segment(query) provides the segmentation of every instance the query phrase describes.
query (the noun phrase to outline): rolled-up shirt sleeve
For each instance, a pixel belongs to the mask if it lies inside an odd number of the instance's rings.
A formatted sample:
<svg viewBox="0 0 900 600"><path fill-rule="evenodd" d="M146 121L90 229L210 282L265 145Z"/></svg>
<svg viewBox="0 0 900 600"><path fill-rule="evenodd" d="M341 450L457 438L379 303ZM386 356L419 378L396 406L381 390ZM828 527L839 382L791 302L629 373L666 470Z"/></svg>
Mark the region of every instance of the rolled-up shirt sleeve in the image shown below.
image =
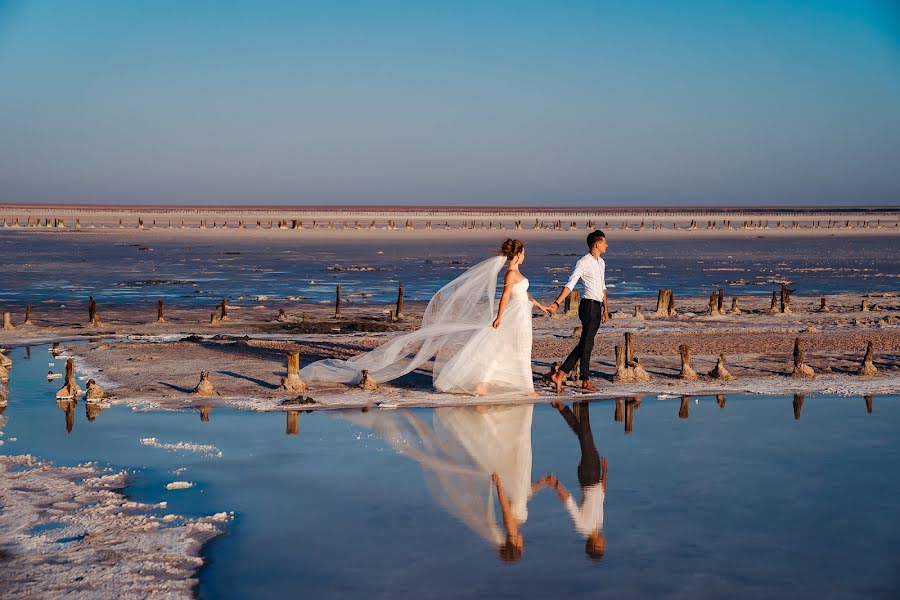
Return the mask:
<svg viewBox="0 0 900 600"><path fill-rule="evenodd" d="M583 263L580 259L575 265L574 269L565 287L571 291L583 275Z"/></svg>

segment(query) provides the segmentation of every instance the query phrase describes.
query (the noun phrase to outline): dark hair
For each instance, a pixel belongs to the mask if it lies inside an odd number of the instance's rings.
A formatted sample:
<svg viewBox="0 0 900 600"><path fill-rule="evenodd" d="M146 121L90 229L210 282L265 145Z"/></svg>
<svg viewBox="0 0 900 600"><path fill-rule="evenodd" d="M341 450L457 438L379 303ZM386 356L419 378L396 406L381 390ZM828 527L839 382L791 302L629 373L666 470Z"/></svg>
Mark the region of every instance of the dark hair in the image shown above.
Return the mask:
<svg viewBox="0 0 900 600"><path fill-rule="evenodd" d="M520 546L516 546L512 541L506 541L498 547L500 557L503 562L510 563L515 562L521 559L523 555L523 548Z"/></svg>
<svg viewBox="0 0 900 600"><path fill-rule="evenodd" d="M588 557L592 560L599 560L604 556L606 543L605 537L602 533L598 533L596 538L590 537L586 540L585 551Z"/></svg>
<svg viewBox="0 0 900 600"><path fill-rule="evenodd" d="M500 254L511 260L524 249L524 245L520 240L516 239L508 238L503 243L500 250Z"/></svg>
<svg viewBox="0 0 900 600"><path fill-rule="evenodd" d="M606 239L605 238L605 234L600 230L595 230L588 235L586 240L589 250L592 250L596 242L602 238Z"/></svg>

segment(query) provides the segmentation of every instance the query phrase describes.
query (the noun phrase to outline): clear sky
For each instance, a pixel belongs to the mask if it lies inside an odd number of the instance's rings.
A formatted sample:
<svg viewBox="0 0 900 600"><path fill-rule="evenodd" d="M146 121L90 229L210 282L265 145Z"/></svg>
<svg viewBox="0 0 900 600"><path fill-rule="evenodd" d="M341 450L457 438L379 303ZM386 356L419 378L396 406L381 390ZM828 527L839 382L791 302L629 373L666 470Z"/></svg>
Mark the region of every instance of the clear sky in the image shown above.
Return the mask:
<svg viewBox="0 0 900 600"><path fill-rule="evenodd" d="M685 204L900 204L900 4L897 0L691 1L376 1L0 0L0 202L160 203L578 205Z"/></svg>

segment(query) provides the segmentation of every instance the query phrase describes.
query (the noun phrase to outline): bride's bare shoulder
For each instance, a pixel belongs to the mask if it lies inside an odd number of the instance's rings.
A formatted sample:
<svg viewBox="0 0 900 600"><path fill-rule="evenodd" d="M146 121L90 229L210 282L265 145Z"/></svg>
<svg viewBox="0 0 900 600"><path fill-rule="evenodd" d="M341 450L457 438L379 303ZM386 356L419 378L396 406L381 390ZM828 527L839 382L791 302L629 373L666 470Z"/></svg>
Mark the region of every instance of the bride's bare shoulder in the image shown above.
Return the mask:
<svg viewBox="0 0 900 600"><path fill-rule="evenodd" d="M509 286L514 285L519 282L525 279L524 275L517 271L508 270L505 274L504 281L504 285Z"/></svg>

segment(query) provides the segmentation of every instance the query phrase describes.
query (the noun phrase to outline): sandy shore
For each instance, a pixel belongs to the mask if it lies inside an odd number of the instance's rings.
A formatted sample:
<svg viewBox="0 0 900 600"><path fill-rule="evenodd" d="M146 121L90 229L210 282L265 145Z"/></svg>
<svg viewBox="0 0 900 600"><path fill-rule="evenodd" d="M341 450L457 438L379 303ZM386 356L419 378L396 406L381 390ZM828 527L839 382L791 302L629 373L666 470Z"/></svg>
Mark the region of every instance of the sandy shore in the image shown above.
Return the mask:
<svg viewBox="0 0 900 600"><path fill-rule="evenodd" d="M35 590L40 590L39 597L93 598L190 598L197 583L196 575L203 562L200 554L204 543L221 533L231 517L224 513L196 519L164 514L166 503L151 505L131 501L119 492L127 483L126 472L106 473L91 465L72 467L55 467L27 456L0 456L0 571L0 588L4 599L36 598Z"/></svg>
<svg viewBox="0 0 900 600"><path fill-rule="evenodd" d="M741 315L706 316L707 298L680 298L678 316L660 319L651 313L656 308L643 301L643 320L631 317L635 299L615 299L621 308L601 330L595 347L592 377L600 389L584 399L659 394L690 395L730 393L780 393L879 394L900 392L900 294L891 293L869 298L870 310L861 312L858 295L829 295L830 312L817 312L818 299L794 298L791 314L770 314L768 298L754 297L742 298ZM203 324L204 313L185 311L165 324L134 323L138 316L124 311L104 317L104 327L58 323L0 332L0 342L7 345L71 339L93 340L80 346L63 344L57 364L62 365L66 356L73 356L80 379L95 378L114 398L110 401L181 409L226 405L255 410L295 410L298 405L284 404L297 396L278 390L287 351L301 351L303 365L324 357L348 358L418 326L422 305L412 305L402 323L387 323L378 306L360 307L340 321L328 317L327 306L304 322L292 313L288 323L276 322L272 311L245 311L217 328ZM303 405L303 409L362 407L384 403L413 406L485 403L483 399L432 393L428 374L415 374L371 393L343 386L313 386L304 396L313 397L315 404ZM555 400L552 390L539 381L552 362L561 360L575 344L576 316L534 318L533 368L543 402ZM613 383L613 346L623 343L624 332L634 332L638 359L653 379L647 383ZM693 383L679 380L679 344L691 346L693 367L700 375L709 372L722 352L734 381L702 379ZM808 364L817 372L814 379L790 378L794 338L801 338ZM869 341L875 344L877 377L856 375ZM209 399L191 394L201 371L208 371L217 394ZM525 398L492 398L491 402L523 402ZM574 387L566 389L566 395L580 394Z"/></svg>

